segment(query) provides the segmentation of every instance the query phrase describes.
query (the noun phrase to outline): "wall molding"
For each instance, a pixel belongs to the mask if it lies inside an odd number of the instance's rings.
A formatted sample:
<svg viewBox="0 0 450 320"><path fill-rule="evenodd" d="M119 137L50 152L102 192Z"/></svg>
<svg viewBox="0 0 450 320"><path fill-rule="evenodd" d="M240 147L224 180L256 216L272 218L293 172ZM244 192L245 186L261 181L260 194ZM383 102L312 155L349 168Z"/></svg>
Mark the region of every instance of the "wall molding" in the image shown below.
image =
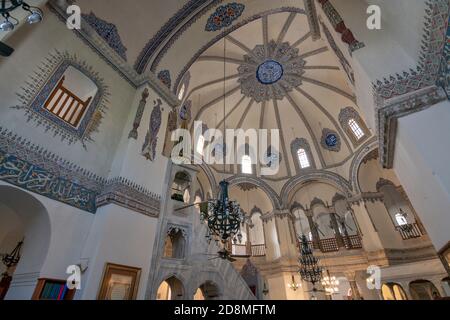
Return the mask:
<svg viewBox="0 0 450 320"><path fill-rule="evenodd" d="M32 192L90 213L95 214L98 208L113 203L140 213L155 217L159 215L161 197L128 179L123 177L116 177L108 180L85 169L29 141L6 129L0 127L0 179L11 184Z"/></svg>
<svg viewBox="0 0 450 320"><path fill-rule="evenodd" d="M417 68L388 76L374 83L374 99L376 107L376 122L380 146L380 161L384 168L392 168L394 157L398 119L407 115L424 110L439 102L444 101L447 97L445 90L437 86L442 77L447 77L441 72L446 72L447 68L443 68L442 65L448 51L447 36L449 29L448 20L449 22L450 5L447 0L427 0L426 4L424 30Z"/></svg>

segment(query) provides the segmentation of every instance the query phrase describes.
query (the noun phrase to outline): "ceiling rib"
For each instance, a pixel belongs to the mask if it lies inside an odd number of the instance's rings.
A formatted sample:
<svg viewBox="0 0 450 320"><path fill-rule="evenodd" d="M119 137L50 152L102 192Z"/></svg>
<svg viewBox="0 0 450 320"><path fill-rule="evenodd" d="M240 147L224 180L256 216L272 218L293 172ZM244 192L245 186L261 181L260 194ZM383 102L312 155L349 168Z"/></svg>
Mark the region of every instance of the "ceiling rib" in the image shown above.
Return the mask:
<svg viewBox="0 0 450 320"><path fill-rule="evenodd" d="M352 149L350 144L346 136L338 123L335 119L317 100L302 89L298 87L295 89L306 98L314 105L324 114L327 116L327 117L333 124L338 131L342 139L346 145L351 154L352 153Z"/></svg>
<svg viewBox="0 0 450 320"><path fill-rule="evenodd" d="M287 152L286 147L285 139L284 136L283 129L280 116L277 100L273 98L273 104L274 106L276 119L280 137L281 147L283 151L283 156L285 160L285 165L287 170L288 176L292 176L292 173Z"/></svg>
<svg viewBox="0 0 450 320"><path fill-rule="evenodd" d="M326 167L326 165L325 161L323 157L322 151L319 144L318 143L313 131L307 119L297 104L287 92L286 93L286 97L291 105L295 110L304 123L312 140L320 161L322 167Z"/></svg>

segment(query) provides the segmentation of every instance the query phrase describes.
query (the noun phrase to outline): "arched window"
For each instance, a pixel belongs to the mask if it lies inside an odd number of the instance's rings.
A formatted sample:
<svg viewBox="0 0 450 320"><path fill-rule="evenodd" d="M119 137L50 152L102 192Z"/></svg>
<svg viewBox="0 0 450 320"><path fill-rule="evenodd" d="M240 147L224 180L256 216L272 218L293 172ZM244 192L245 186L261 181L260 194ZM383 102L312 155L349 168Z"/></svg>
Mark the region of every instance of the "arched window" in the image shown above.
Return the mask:
<svg viewBox="0 0 450 320"><path fill-rule="evenodd" d="M205 142L205 139L203 135L200 135L198 140L197 142L196 149L197 153L200 153L198 154L203 155L204 146Z"/></svg>
<svg viewBox="0 0 450 320"><path fill-rule="evenodd" d="M365 135L364 131L362 129L358 123L355 119L351 118L350 120L349 118L348 124L353 133L355 137L358 141L362 139Z"/></svg>
<svg viewBox="0 0 450 320"><path fill-rule="evenodd" d="M403 226L408 225L408 222L404 214L400 213L397 213L395 216L396 221L399 226Z"/></svg>
<svg viewBox="0 0 450 320"><path fill-rule="evenodd" d="M301 169L305 169L310 167L311 166L306 150L302 148L298 149L297 153L299 164Z"/></svg>
<svg viewBox="0 0 450 320"><path fill-rule="evenodd" d="M355 147L359 146L364 141L370 136L370 132L368 128L359 114L353 107L349 107L342 109L339 115L339 120L341 127L345 130L346 134L350 139Z"/></svg>
<svg viewBox="0 0 450 320"><path fill-rule="evenodd" d="M291 143L291 153L292 157L296 170L298 174L304 171L311 170L316 168L313 155L310 146L308 142L305 138L295 138Z"/></svg>
<svg viewBox="0 0 450 320"><path fill-rule="evenodd" d="M245 174L252 174L253 172L252 168L252 164L251 157L247 155L244 155L242 158L241 162L242 168L242 173Z"/></svg>
<svg viewBox="0 0 450 320"><path fill-rule="evenodd" d="M179 91L178 95L178 99L181 100L185 97L184 96L186 88L186 84L184 83L183 83Z"/></svg>
<svg viewBox="0 0 450 320"><path fill-rule="evenodd" d="M173 276L168 279L162 282L157 291L156 300L178 300L183 299L184 293L184 288L182 282L178 279Z"/></svg>

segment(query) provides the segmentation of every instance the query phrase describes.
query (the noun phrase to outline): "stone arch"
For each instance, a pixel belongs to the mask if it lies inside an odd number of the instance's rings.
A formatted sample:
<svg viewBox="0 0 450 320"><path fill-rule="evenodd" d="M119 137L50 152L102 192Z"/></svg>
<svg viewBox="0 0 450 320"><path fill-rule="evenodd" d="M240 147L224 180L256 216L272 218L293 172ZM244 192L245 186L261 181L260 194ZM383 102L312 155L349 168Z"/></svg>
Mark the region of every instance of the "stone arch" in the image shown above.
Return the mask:
<svg viewBox="0 0 450 320"><path fill-rule="evenodd" d="M21 256L18 265L8 270L2 270L2 272L7 271L12 278L13 284L15 276L26 275L30 280L29 284L21 284L10 288L5 298L10 297L14 299L31 299L35 285L34 281L39 278L48 253L51 239L51 224L48 212L44 205L36 198L29 193L13 186L4 185L0 185L0 252L11 252L20 240L24 240L21 252Z"/></svg>
<svg viewBox="0 0 450 320"><path fill-rule="evenodd" d="M409 283L409 289L411 296L413 300L433 300L441 297L439 291L434 284L430 281L422 279L418 279L420 280L416 280Z"/></svg>
<svg viewBox="0 0 450 320"><path fill-rule="evenodd" d="M193 298L199 288L206 283L214 284L216 291L215 297L210 298L217 299L222 299L226 291L225 282L223 278L219 273L215 272L199 272L197 276L191 278L189 283L187 287L189 288L189 296ZM204 299L207 300L209 299Z"/></svg>
<svg viewBox="0 0 450 320"><path fill-rule="evenodd" d="M216 180L214 174L209 166L204 163L198 165L198 168L201 169L206 176L210 185L211 189L213 193L213 196L217 195L218 189L218 185Z"/></svg>
<svg viewBox="0 0 450 320"><path fill-rule="evenodd" d="M198 288L194 296L194 300L215 300L221 296L221 292L218 285L214 282L208 280L198 287Z"/></svg>
<svg viewBox="0 0 450 320"><path fill-rule="evenodd" d="M335 187L347 197L351 197L352 193L352 189L350 183L341 176L337 174L331 172L325 171L315 171L304 175L300 175L293 177L285 183L283 187L281 192L282 196L282 203L284 207L287 207L289 203L289 198L292 193L297 189L309 182L322 182L331 185Z"/></svg>
<svg viewBox="0 0 450 320"><path fill-rule="evenodd" d="M356 153L352 161L350 168L350 175L351 187L353 191L357 194L361 194L361 189L358 177L358 174L362 163L374 158L376 156L378 156L378 142L376 138L372 138Z"/></svg>
<svg viewBox="0 0 450 320"><path fill-rule="evenodd" d="M229 187L243 183L252 184L258 187L263 191L264 191L270 200L274 209L281 209L281 200L277 193L265 182L258 178L247 176L240 175L236 175L231 177L225 180L229 183Z"/></svg>
<svg viewBox="0 0 450 320"><path fill-rule="evenodd" d="M168 275L164 277L158 282L158 286L156 289L155 296L156 300L181 300L185 299L185 288L183 279L180 276L172 274L174 275Z"/></svg>

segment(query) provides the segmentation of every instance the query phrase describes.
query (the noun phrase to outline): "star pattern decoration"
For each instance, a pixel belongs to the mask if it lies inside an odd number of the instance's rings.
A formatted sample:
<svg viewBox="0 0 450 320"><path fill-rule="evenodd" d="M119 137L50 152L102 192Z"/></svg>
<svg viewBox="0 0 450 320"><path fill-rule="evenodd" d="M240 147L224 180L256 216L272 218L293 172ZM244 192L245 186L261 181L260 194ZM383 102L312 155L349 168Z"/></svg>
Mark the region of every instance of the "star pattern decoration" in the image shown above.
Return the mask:
<svg viewBox="0 0 450 320"><path fill-rule="evenodd" d="M258 45L248 54L244 56L244 62L238 68L239 77L238 82L240 83L242 95L253 98L257 103L274 99L281 100L286 96L286 93L291 91L302 84L301 76L305 73L304 68L306 62L303 58L299 56L299 49L293 47L287 42L279 44L272 40L266 45Z"/></svg>

